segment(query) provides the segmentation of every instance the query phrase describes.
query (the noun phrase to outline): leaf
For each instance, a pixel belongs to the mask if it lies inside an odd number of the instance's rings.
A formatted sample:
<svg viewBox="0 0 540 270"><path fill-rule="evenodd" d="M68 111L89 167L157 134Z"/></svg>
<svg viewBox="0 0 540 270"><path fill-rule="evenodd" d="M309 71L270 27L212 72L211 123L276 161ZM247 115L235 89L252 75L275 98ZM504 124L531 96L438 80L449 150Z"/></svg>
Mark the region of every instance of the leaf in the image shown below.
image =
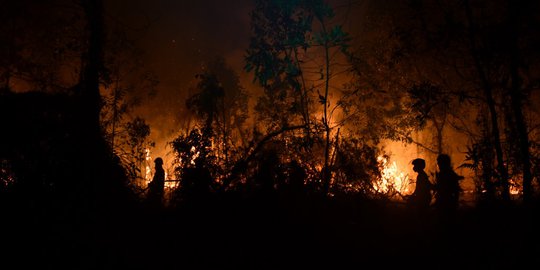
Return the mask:
<svg viewBox="0 0 540 270"><path fill-rule="evenodd" d="M473 170L478 169L478 166L474 164L469 163L465 163L460 165L456 168L462 168L475 169Z"/></svg>
<svg viewBox="0 0 540 270"><path fill-rule="evenodd" d="M325 104L326 102L326 100L324 96L319 94L319 101L321 104Z"/></svg>

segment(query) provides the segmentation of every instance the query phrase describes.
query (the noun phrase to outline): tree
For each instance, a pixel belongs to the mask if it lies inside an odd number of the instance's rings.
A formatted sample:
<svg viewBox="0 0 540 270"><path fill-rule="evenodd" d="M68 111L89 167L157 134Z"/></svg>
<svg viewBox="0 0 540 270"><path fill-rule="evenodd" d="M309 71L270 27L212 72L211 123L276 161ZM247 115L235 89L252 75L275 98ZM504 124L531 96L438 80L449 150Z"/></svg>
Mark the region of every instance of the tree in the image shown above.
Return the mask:
<svg viewBox="0 0 540 270"><path fill-rule="evenodd" d="M350 40L348 34L343 30L341 25L332 23L334 13L331 7L322 0L312 1L297 0L295 1L256 1L256 6L251 15L252 36L246 59L246 70L254 72L255 78L264 89L264 96L258 101L257 108L267 122L267 126L270 131L293 125L303 124L306 128L304 134L307 140L313 139L310 133L323 134L323 157L321 173L324 194L329 191L331 179L330 155L333 137L332 133L338 127L335 112L343 104L339 97L331 100L331 96L338 96L340 91L331 91L335 86L333 82L345 69L337 64L346 56ZM313 107L315 99L321 106L318 110Z"/></svg>
<svg viewBox="0 0 540 270"><path fill-rule="evenodd" d="M470 52L480 83L481 82L484 94L489 111L491 122L493 138L493 144L496 152L497 162L497 167L501 178L501 182L503 189L503 200L510 200L509 193L508 172L504 160L501 143L500 134L500 130L498 120L498 115L493 94L493 90L492 83L485 71L490 67L484 63L481 56L486 52L481 52L478 43L478 30L474 20L471 8L468 2L465 1L466 16L468 25L467 34Z"/></svg>
<svg viewBox="0 0 540 270"><path fill-rule="evenodd" d="M109 33L105 49L105 60L104 64L108 72L107 76L109 83L102 83L101 89L102 105L100 116L100 124L103 132L113 151L117 153L124 151L126 143L125 139L129 137L126 133L129 117L135 108L141 105L141 100L145 98L152 98L154 96L158 82L155 76L141 61L142 51L135 46L133 41L128 39L124 30L120 27L110 27L114 29Z"/></svg>
<svg viewBox="0 0 540 270"><path fill-rule="evenodd" d="M414 114L417 121L417 127L423 127L428 120L432 125L435 130L435 135L436 139L435 144L435 153L440 154L445 153L444 148L444 129L447 123L447 119L450 114L450 107L452 106L451 99L448 94L442 91L439 87L435 86L428 82L421 82L423 83L413 85L412 87L408 89L407 93L411 103L410 106Z"/></svg>
<svg viewBox="0 0 540 270"><path fill-rule="evenodd" d="M528 68L538 64L538 53L533 48L538 41L537 35L533 29L538 25L538 19L534 12L538 11L538 4L526 1L518 3L507 1L496 1L487 6L477 1L464 1L460 3L449 1L442 1L437 6L424 1L416 1L420 11L420 20L432 22L422 28L431 36L432 46L455 52L461 52L461 56L452 59L448 51L441 54L447 58L444 64L458 74L457 80L469 84L464 90L466 100L476 96L475 102L486 106L492 140L491 144L495 151L497 173L504 200L509 200L509 176L520 170L523 178L523 189L525 202L529 200L532 193L531 186L530 144L524 111L526 104L525 100L538 77L528 72ZM440 19L433 19L438 15ZM505 147L510 150L505 152Z"/></svg>
<svg viewBox="0 0 540 270"><path fill-rule="evenodd" d="M509 91L517 135L518 146L521 159L519 160L522 168L523 182L523 194L525 203L530 203L533 194L532 185L533 176L531 169L531 158L529 132L524 114L524 99L528 94L530 87L522 77L522 70L528 69L531 62L539 60L537 51L534 49L539 43L537 32L535 30L540 25L540 21L536 15L540 6L531 2L518 3L511 1L507 1L508 11L506 15L507 25L504 35L507 41L505 49L509 56L508 63L508 71L510 75L511 84ZM522 59L526 56L531 58L526 60ZM539 78L532 78L535 82Z"/></svg>
<svg viewBox="0 0 540 270"><path fill-rule="evenodd" d="M238 149L241 144L246 142L244 130L244 124L247 118L247 112L248 96L245 90L240 86L238 77L234 71L226 65L225 60L221 58L218 58L206 64L204 71L196 76L198 80L196 92L186 100L186 107L196 116L198 123L202 124L201 130L208 139L212 140L213 149L218 160L217 161L225 168L229 167L232 161L231 157Z"/></svg>
<svg viewBox="0 0 540 270"><path fill-rule="evenodd" d="M490 141L487 145L493 149L496 173L492 174L497 180L503 199L509 201L509 174L518 175L514 172L519 167L524 177L524 187L530 180L528 154L527 121L524 117L525 101L536 80L526 67L535 65L538 55L531 49L538 36L531 33L537 19L532 13L538 8L536 4L529 3L511 4L507 1L494 1L489 7L478 1L457 2L453 1L410 1L395 9L378 10L379 17L386 18L384 14L390 14L386 20L382 20L381 33L388 32L386 44L382 43L381 49L374 47L365 53L380 52L373 54L381 56L369 62L369 56L360 59L357 63L359 73L369 71L370 67L380 71L381 64L386 65L395 76L381 76L391 78L391 86L378 90L387 90L394 87L400 90L390 92L402 97L404 89L415 90L410 87L426 81L442 90L443 98L452 106L444 123L467 136L471 136L471 142L484 144L477 137L487 136ZM487 119L487 126L469 128L476 118ZM517 152L511 149L519 150L518 159L510 156ZM397 132L403 134L405 139L410 136L406 132ZM472 111L470 104L479 109ZM513 142L512 137L516 138L517 144ZM383 48L390 48L386 53Z"/></svg>
<svg viewBox="0 0 540 270"><path fill-rule="evenodd" d="M223 97L219 104L218 113L216 120L217 129L221 143L217 144L223 148L220 152L222 152L226 160L228 160L230 149L240 144L245 144L247 140L244 126L248 117L248 95L246 91L240 84L238 75L228 66L223 58L219 57L207 64L207 73L214 74L222 87L224 92Z"/></svg>
<svg viewBox="0 0 540 270"><path fill-rule="evenodd" d="M143 118L137 117L130 121L125 124L125 131L121 134L120 141L117 146L116 153L120 158L131 180L141 179L145 179L147 175L146 167L148 166L147 153L150 148L154 146L154 143L148 140L149 136L151 132L150 127Z"/></svg>
<svg viewBox="0 0 540 270"><path fill-rule="evenodd" d="M32 0L14 1L15 2L4 1L2 5L0 31L0 38L3 42L0 48L0 87L18 92L27 91L41 91L50 93L69 92L78 81L81 70L81 55L87 48L86 38L84 28L86 23L83 9L78 2L74 3L61 0L50 1L46 3Z"/></svg>
<svg viewBox="0 0 540 270"><path fill-rule="evenodd" d="M215 179L224 173L216 160L216 156L211 147L211 137L207 136L208 132L195 128L188 134L180 135L171 142L172 148L176 155L175 162L175 170L176 178L181 180L180 186L175 192L175 201L180 201L198 199L203 199L204 195L207 195L215 183Z"/></svg>

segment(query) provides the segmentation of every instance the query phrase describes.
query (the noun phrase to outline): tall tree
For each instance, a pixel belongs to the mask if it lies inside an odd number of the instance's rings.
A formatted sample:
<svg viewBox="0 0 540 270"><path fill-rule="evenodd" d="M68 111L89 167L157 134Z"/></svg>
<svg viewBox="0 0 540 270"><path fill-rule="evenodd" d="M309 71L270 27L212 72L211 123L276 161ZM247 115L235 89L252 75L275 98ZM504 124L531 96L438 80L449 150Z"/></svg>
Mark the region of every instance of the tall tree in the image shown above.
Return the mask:
<svg viewBox="0 0 540 270"><path fill-rule="evenodd" d="M531 159L529 133L523 111L524 103L524 99L527 95L521 74L521 69L528 68L527 63L522 58L526 55L533 60L538 60L537 55L532 48L539 44L535 29L540 25L540 21L536 15L539 9L538 4L534 4L526 1L522 2L507 1L508 8L506 33L503 34L506 39L507 48L509 59L508 69L510 74L511 85L509 90L511 101L511 106L515 122L518 136L518 145L521 161L523 180L523 194L525 203L529 203L533 195L532 184Z"/></svg>
<svg viewBox="0 0 540 270"><path fill-rule="evenodd" d="M331 148L333 140L332 132L336 129L335 108L340 106L339 98L335 98L332 104L331 96L339 96L340 92L331 88L338 88L333 81L346 69L336 64L345 58L350 39L340 24L333 23L334 12L328 3L322 0L312 1L299 0L291 1L275 1L257 1L251 16L252 36L246 59L246 70L254 72L255 78L263 87L265 94L258 102L259 108L273 104L268 101L277 101L279 105L266 111L271 112L277 112L271 123L270 128L279 129L290 125L301 124L305 125L305 136L309 139L313 131L317 136L322 133L323 160L321 175L324 194L329 191L331 179ZM313 100L317 100L321 107L317 108L313 106Z"/></svg>
<svg viewBox="0 0 540 270"><path fill-rule="evenodd" d="M218 57L206 64L203 72L197 75L198 80L196 92L188 98L186 103L187 107L203 124L204 135L214 140L214 145L217 157L221 157L222 161L228 164L231 152L234 148L242 143L245 143L244 124L247 118L248 102L248 96L245 90L240 84L238 76L226 63L223 58Z"/></svg>
<svg viewBox="0 0 540 270"><path fill-rule="evenodd" d="M411 102L410 106L412 109L411 113L416 114L417 124L419 127L424 126L426 122L430 122L435 130L435 154L441 154L445 153L444 146L444 129L447 124L450 113L451 99L443 90L438 87L427 82L413 85L412 87L408 89L408 97L410 98Z"/></svg>
<svg viewBox="0 0 540 270"><path fill-rule="evenodd" d="M484 92L484 96L488 105L491 122L493 138L493 144L496 152L497 162L497 166L503 190L502 193L503 199L508 201L510 198L507 166L505 165L501 142L500 129L498 121L498 114L495 102L492 83L486 73L487 66L485 66L490 64L484 62L482 56L484 54L478 44L479 30L474 19L471 7L468 1L464 1L467 26L467 35L470 47L471 54L476 71Z"/></svg>
<svg viewBox="0 0 540 270"><path fill-rule="evenodd" d="M87 122L92 133L93 132L99 133L100 125L101 97L99 89L100 85L100 79L107 74L104 65L104 57L103 47L105 35L103 20L103 3L99 0L82 0L81 3L83 7L87 21L88 39L88 45L87 50L83 56L83 69L81 73L80 94L83 102L86 118L82 120Z"/></svg>
<svg viewBox="0 0 540 270"><path fill-rule="evenodd" d="M398 43L397 50L388 56L399 61L389 63L399 67L408 62L411 70L403 75L417 81L427 80L445 88L450 96L450 100L457 100L462 103L476 104L478 108L487 108L487 110L477 110L474 114L487 113L488 125L491 143L495 153L496 174L503 199L509 201L509 174L508 167L509 157L504 151L504 146L512 143L503 131L510 129L521 129L516 134L526 134L525 126L517 124L522 118L519 112L523 107L523 96L518 96L526 93L519 77L524 75L524 69L511 68L521 64L512 64L512 54L515 63L524 63L519 57L527 43L523 41L523 34L519 39L519 53L512 53L511 40L517 40L512 35L515 29L509 21L507 1L496 1L487 6L477 1L440 1L436 3L428 1L411 1L406 8L392 11L394 15L390 29L396 29L394 42ZM465 115L457 115L458 110L450 110L450 124L459 131L465 129L463 123L475 120ZM511 109L513 119L508 119L506 105ZM478 127L475 132L480 136L481 131ZM523 151L520 155L526 158L527 154ZM515 91L510 92L513 82ZM504 122L516 124L505 126ZM511 102L504 102L507 96ZM523 16L523 18L530 18L535 16ZM525 28L520 24L521 30ZM526 55L531 56L529 51Z"/></svg>

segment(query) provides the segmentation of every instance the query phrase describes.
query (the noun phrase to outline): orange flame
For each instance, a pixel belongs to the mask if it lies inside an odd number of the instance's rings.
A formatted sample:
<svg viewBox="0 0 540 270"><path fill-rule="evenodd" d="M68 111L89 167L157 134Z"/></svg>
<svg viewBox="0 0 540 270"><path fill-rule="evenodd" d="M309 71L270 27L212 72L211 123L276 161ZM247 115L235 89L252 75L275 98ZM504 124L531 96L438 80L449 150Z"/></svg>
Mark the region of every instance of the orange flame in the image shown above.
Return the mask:
<svg viewBox="0 0 540 270"><path fill-rule="evenodd" d="M398 167L396 161L389 162L388 158L380 155L377 159L382 167L381 174L381 178L377 180L373 183L373 187L377 193L388 194L391 198L398 194L404 195L410 192L408 177L409 179L408 174L401 171Z"/></svg>

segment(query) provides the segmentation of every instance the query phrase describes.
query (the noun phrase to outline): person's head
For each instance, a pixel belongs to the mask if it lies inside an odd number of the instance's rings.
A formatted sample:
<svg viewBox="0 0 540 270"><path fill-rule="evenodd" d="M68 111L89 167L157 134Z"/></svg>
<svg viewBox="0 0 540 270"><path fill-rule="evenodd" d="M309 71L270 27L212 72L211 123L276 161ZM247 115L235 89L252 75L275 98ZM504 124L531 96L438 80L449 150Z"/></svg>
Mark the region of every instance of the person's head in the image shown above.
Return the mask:
<svg viewBox="0 0 540 270"><path fill-rule="evenodd" d="M155 159L154 162L156 167L164 165L163 164L163 162L162 158L159 157Z"/></svg>
<svg viewBox="0 0 540 270"><path fill-rule="evenodd" d="M451 167L451 160L449 155L445 154L439 154L437 158L437 164L440 170L441 169L446 169Z"/></svg>
<svg viewBox="0 0 540 270"><path fill-rule="evenodd" d="M412 161L413 166L413 170L416 172L424 170L426 165L425 160L420 158L417 158Z"/></svg>

